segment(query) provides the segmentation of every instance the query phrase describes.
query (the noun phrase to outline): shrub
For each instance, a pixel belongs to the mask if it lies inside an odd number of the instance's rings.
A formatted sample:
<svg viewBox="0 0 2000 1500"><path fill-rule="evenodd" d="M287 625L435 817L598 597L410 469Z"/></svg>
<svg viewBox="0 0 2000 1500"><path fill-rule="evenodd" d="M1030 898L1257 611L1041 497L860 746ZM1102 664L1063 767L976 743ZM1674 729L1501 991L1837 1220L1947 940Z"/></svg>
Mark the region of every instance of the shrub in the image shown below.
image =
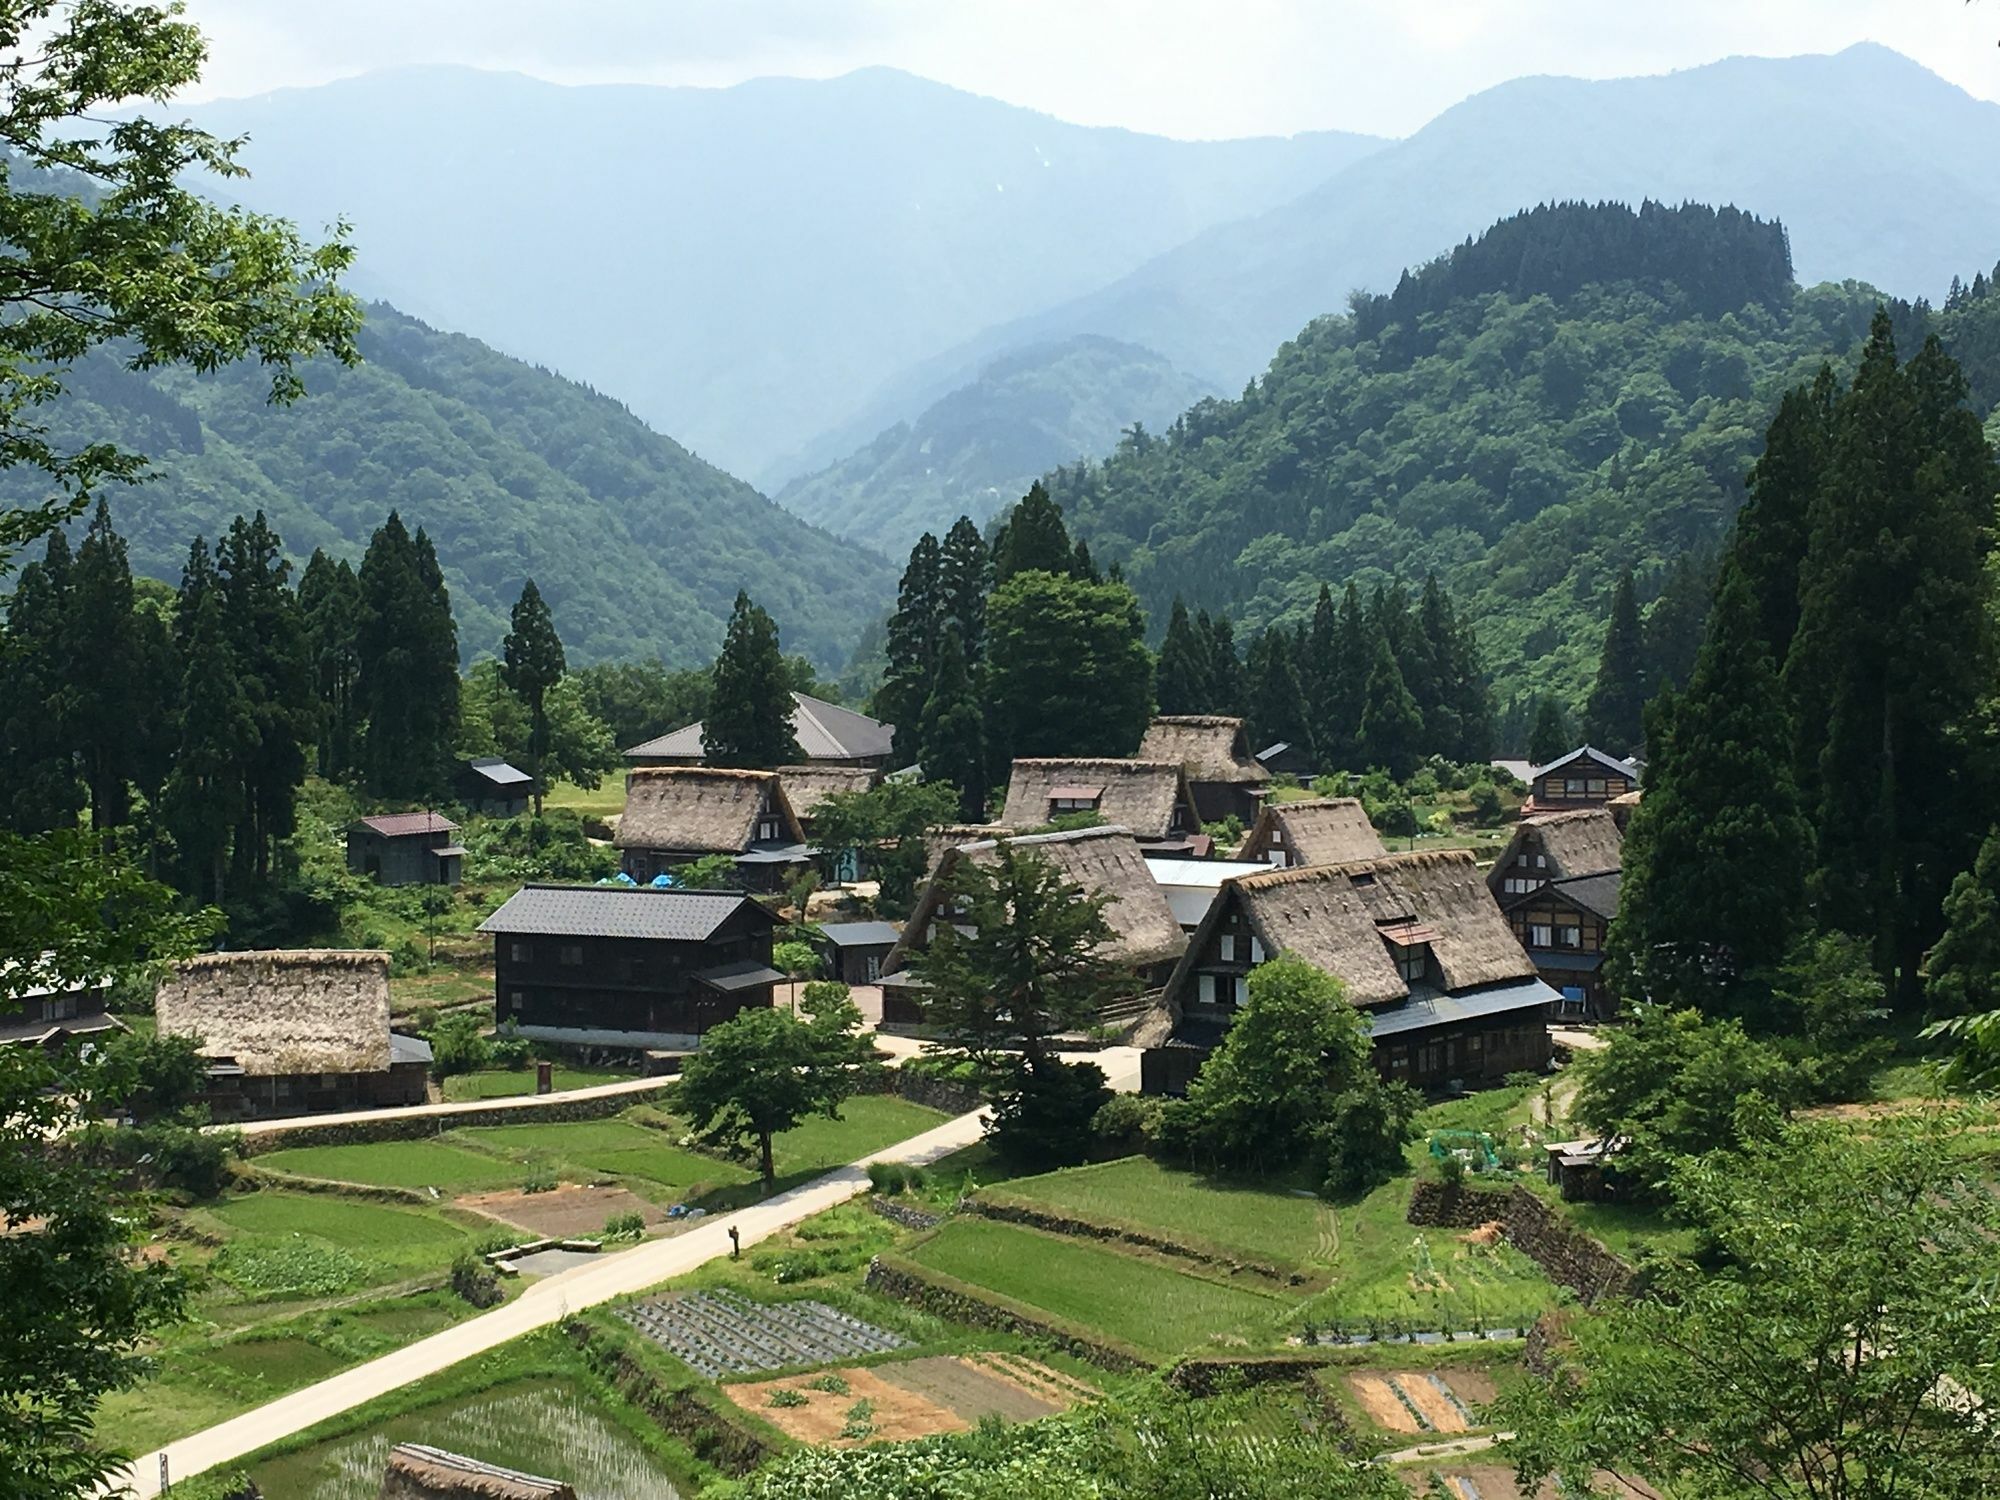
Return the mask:
<svg viewBox="0 0 2000 1500"><path fill-rule="evenodd" d="M432 1076L440 1080L459 1074L477 1071L487 1066L491 1060L492 1050L479 1014L469 1011L456 1011L441 1016L432 1024L427 1038L433 1050Z"/></svg>
<svg viewBox="0 0 2000 1500"><path fill-rule="evenodd" d="M1011 1088L996 1100L988 1135L996 1150L1013 1163L1039 1170L1080 1163L1088 1155L1093 1138L1091 1121L1112 1096L1101 1069L1089 1062L1070 1064L1052 1058L1039 1067L1022 1069Z"/></svg>
<svg viewBox="0 0 2000 1500"><path fill-rule="evenodd" d="M532 1042L528 1039L510 1031L495 1038L490 1045L490 1058L494 1065L511 1070L523 1070L532 1059Z"/></svg>
<svg viewBox="0 0 2000 1500"><path fill-rule="evenodd" d="M642 1213L634 1211L612 1215L608 1218L602 1230L602 1237L608 1241L636 1240L642 1238L645 1232L645 1222Z"/></svg>
<svg viewBox="0 0 2000 1500"><path fill-rule="evenodd" d="M1448 809L1438 808L1426 820L1426 826L1429 832L1440 835L1448 835L1453 832L1454 824L1452 816Z"/></svg>
<svg viewBox="0 0 2000 1500"><path fill-rule="evenodd" d="M1500 822L1503 810L1502 800L1499 792L1490 781L1481 780L1475 783L1470 790L1470 799L1475 821L1480 827L1492 827Z"/></svg>
<svg viewBox="0 0 2000 1500"><path fill-rule="evenodd" d="M504 1299L498 1280L482 1259L469 1250L461 1250L454 1260L449 1279L450 1290L471 1306L481 1309L493 1307Z"/></svg>
<svg viewBox="0 0 2000 1500"><path fill-rule="evenodd" d="M1092 1119L1091 1130L1101 1154L1119 1156L1148 1151L1157 1139L1164 1104L1160 1098L1131 1094L1117 1094L1100 1107Z"/></svg>
<svg viewBox="0 0 2000 1500"><path fill-rule="evenodd" d="M767 1398L767 1406L779 1408L795 1408L807 1405L810 1398L799 1390L788 1388L778 1388L771 1391Z"/></svg>
<svg viewBox="0 0 2000 1500"><path fill-rule="evenodd" d="M871 1184L875 1193L890 1196L921 1190L928 1180L922 1168L895 1162L874 1162L867 1168Z"/></svg>
<svg viewBox="0 0 2000 1500"><path fill-rule="evenodd" d="M772 965L793 978L814 976L819 973L821 966L819 955L805 942L782 942L773 947Z"/></svg>
<svg viewBox="0 0 2000 1500"><path fill-rule="evenodd" d="M1376 828L1383 834L1393 837L1414 835L1417 831L1417 823L1414 811L1409 802L1399 798L1369 808L1369 815Z"/></svg>
<svg viewBox="0 0 2000 1500"><path fill-rule="evenodd" d="M538 1194L553 1191L558 1185L557 1175L552 1169L538 1168L527 1175L522 1182L522 1192L530 1194Z"/></svg>

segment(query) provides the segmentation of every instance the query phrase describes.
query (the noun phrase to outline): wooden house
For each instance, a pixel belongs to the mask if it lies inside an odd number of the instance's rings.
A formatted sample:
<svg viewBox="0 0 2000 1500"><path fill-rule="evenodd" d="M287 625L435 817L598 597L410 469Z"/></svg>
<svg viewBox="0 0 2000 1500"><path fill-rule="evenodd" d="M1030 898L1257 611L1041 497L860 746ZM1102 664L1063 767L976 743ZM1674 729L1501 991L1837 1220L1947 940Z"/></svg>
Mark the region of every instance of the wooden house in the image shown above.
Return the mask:
<svg viewBox="0 0 2000 1500"><path fill-rule="evenodd" d="M44 954L39 962L21 972L12 964L7 965L0 1007L0 1046L39 1046L52 1051L63 1047L72 1039L100 1037L130 1029L105 1009L112 981L107 977L72 979L56 973L54 954Z"/></svg>
<svg viewBox="0 0 2000 1500"><path fill-rule="evenodd" d="M883 774L878 768L822 763L778 767L776 774L808 839L814 837L816 812L831 796L867 792L880 784ZM868 877L868 850L849 847L840 849L820 848L822 866L836 883L851 883Z"/></svg>
<svg viewBox="0 0 2000 1500"><path fill-rule="evenodd" d="M613 885L528 885L511 897L477 930L494 938L496 1021L532 1038L581 1046L643 1050L693 1050L706 1030L746 1009L771 1006L774 986L785 978L771 964L776 919L757 902L741 894Z"/></svg>
<svg viewBox="0 0 2000 1500"><path fill-rule="evenodd" d="M820 938L815 944L831 978L850 985L872 985L880 981L888 955L900 938L901 929L893 923L884 921L850 921L818 923Z"/></svg>
<svg viewBox="0 0 2000 1500"><path fill-rule="evenodd" d="M1227 881L1168 983L1161 1011L1140 1034L1151 1045L1142 1060L1143 1084L1149 1092L1181 1092L1242 1005L1250 972L1278 953L1290 953L1341 980L1347 1002L1366 1013L1377 1069L1387 1078L1434 1090L1492 1083L1510 1072L1543 1069L1552 1055L1543 1015L1554 997L1494 904L1469 851L1448 850L1389 855L1378 859L1268 871Z"/></svg>
<svg viewBox="0 0 2000 1500"><path fill-rule="evenodd" d="M1186 939L1132 834L1121 826L1103 826L1067 832L1017 836L1004 841L1017 852L1032 852L1088 896L1109 897L1103 912L1111 937L1103 956L1133 973L1128 1001L1135 1001L1162 986L1186 947ZM939 925L951 920L949 884L962 861L991 865L1002 840L985 840L947 850L927 882L884 965L884 1022L911 1022L921 1018L921 988L912 986L907 972L912 952L928 947Z"/></svg>
<svg viewBox="0 0 2000 1500"><path fill-rule="evenodd" d="M455 779L458 798L471 811L487 816L509 818L521 816L528 811L536 789L535 778L500 757L478 757L463 762Z"/></svg>
<svg viewBox="0 0 2000 1500"><path fill-rule="evenodd" d="M1612 810L1605 807L1537 815L1523 819L1488 875L1488 885L1541 974L1561 997L1558 1014L1602 1019L1616 1008L1600 972L1609 928L1618 913L1623 838Z"/></svg>
<svg viewBox="0 0 2000 1500"><path fill-rule="evenodd" d="M175 965L155 993L158 1033L196 1037L210 1066L207 1101L218 1120L424 1104L431 1050L422 1040L391 1034L388 954L380 951L282 950L212 953Z"/></svg>
<svg viewBox="0 0 2000 1500"><path fill-rule="evenodd" d="M1530 792L1522 814L1603 806L1638 787L1641 773L1637 765L1586 744L1548 764L1532 768L1528 779Z"/></svg>
<svg viewBox="0 0 2000 1500"><path fill-rule="evenodd" d="M625 873L643 883L706 856L723 855L733 860L749 886L771 890L811 861L805 833L777 773L700 767L661 767L636 770L628 776L625 806L614 836Z"/></svg>
<svg viewBox="0 0 2000 1500"><path fill-rule="evenodd" d="M813 764L876 768L888 767L892 757L895 727L848 708L793 691L792 727L805 761ZM702 741L703 724L695 722L626 750L623 756L632 767L705 766L709 761Z"/></svg>
<svg viewBox="0 0 2000 1500"><path fill-rule="evenodd" d="M1382 857L1387 851L1360 801L1352 798L1317 798L1285 802L1267 801L1236 856L1238 860L1279 868L1338 863Z"/></svg>
<svg viewBox="0 0 2000 1500"><path fill-rule="evenodd" d="M1178 761L1183 767L1196 808L1203 822L1220 822L1233 816L1246 826L1254 820L1270 779L1270 773L1250 752L1243 719L1219 715L1178 715L1154 717L1134 758L1145 761Z"/></svg>
<svg viewBox="0 0 2000 1500"><path fill-rule="evenodd" d="M365 817L350 825L346 838L346 863L349 871L388 886L427 884L457 886L462 877L465 848L456 841L460 826L432 810Z"/></svg>
<svg viewBox="0 0 2000 1500"><path fill-rule="evenodd" d="M1211 846L1201 833L1200 815L1180 762L1103 758L1052 758L1014 760L1001 823L1014 830L1041 828L1065 817L1094 813L1106 824L1122 827L1151 852L1206 853Z"/></svg>
<svg viewBox="0 0 2000 1500"><path fill-rule="evenodd" d="M1597 808L1524 817L1487 875L1489 887L1503 907L1518 896L1527 894L1552 881L1619 870L1622 866L1622 835L1610 811Z"/></svg>

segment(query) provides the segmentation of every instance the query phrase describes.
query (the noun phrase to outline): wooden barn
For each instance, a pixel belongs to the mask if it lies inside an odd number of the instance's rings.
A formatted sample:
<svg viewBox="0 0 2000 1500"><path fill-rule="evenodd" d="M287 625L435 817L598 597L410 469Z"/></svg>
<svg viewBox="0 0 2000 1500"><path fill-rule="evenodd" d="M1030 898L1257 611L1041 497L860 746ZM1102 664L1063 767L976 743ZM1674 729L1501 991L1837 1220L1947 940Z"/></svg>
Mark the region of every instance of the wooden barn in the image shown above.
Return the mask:
<svg viewBox="0 0 2000 1500"><path fill-rule="evenodd" d="M1547 764L1532 768L1529 778L1529 796L1522 809L1523 815L1590 807L1602 807L1636 789L1641 778L1638 766L1586 744Z"/></svg>
<svg viewBox="0 0 2000 1500"><path fill-rule="evenodd" d="M1005 840L1016 852L1033 852L1088 896L1108 896L1103 916L1113 936L1104 956L1134 973L1128 1002L1136 1002L1163 986L1188 941L1131 833L1120 826L1105 826L1067 832L1020 836ZM884 965L884 1020L895 1024L920 1020L921 990L912 985L907 971L912 953L928 946L939 924L950 919L948 885L961 862L994 863L1001 840L984 840L946 850L920 895Z"/></svg>
<svg viewBox="0 0 2000 1500"><path fill-rule="evenodd" d="M1341 980L1347 1002L1367 1014L1377 1067L1384 1077L1434 1091L1492 1083L1511 1072L1543 1069L1552 1055L1543 1015L1555 997L1491 900L1469 851L1449 850L1390 855L1378 859L1270 871L1227 881L1168 984L1162 1009L1141 1034L1152 1046L1142 1061L1148 1092L1180 1092L1243 1004L1249 973L1278 953L1291 953Z"/></svg>
<svg viewBox="0 0 2000 1500"><path fill-rule="evenodd" d="M487 816L509 818L521 816L529 810L536 788L535 778L500 757L476 757L462 763L455 780L459 800L471 811Z"/></svg>
<svg viewBox="0 0 2000 1500"><path fill-rule="evenodd" d="M640 1050L691 1050L708 1028L749 1008L769 1007L783 975L771 966L776 918L745 894L625 886L526 885L477 929L494 939L496 1020L528 1037L580 1046Z"/></svg>
<svg viewBox="0 0 2000 1500"><path fill-rule="evenodd" d="M1384 856L1386 849L1360 801L1350 798L1318 798L1265 804L1235 858L1277 868L1340 863Z"/></svg>
<svg viewBox="0 0 2000 1500"><path fill-rule="evenodd" d="M433 811L420 811L363 817L349 827L346 838L346 863L349 871L388 886L427 884L455 886L461 881L466 850L456 840L460 825Z"/></svg>
<svg viewBox="0 0 2000 1500"><path fill-rule="evenodd" d="M1246 826L1253 822L1270 780L1270 772L1251 752L1242 718L1217 715L1172 715L1153 718L1134 758L1145 761L1175 761L1181 763L1202 822L1219 822L1233 816Z"/></svg>
<svg viewBox="0 0 2000 1500"><path fill-rule="evenodd" d="M811 764L875 768L888 767L892 757L895 727L856 711L793 691L792 729L805 760ZM624 756L629 766L705 766L708 762L701 722L692 723L626 750Z"/></svg>
<svg viewBox="0 0 2000 1500"><path fill-rule="evenodd" d="M424 1104L431 1050L422 1040L391 1034L388 953L362 950L274 950L207 954L175 965L156 991L155 1006L159 1034L197 1037L210 1067L207 1101L218 1120Z"/></svg>
<svg viewBox="0 0 2000 1500"><path fill-rule="evenodd" d="M810 862L812 851L778 773L699 767L663 767L635 770L628 776L626 801L614 838L626 874L643 883L706 856L723 855L734 861L748 886L772 890Z"/></svg>
<svg viewBox="0 0 2000 1500"><path fill-rule="evenodd" d="M820 938L815 944L830 978L851 985L872 985L879 982L889 954L900 938L901 930L896 924L884 921L849 921L818 923Z"/></svg>
<svg viewBox="0 0 2000 1500"><path fill-rule="evenodd" d="M1213 845L1201 832L1200 815L1180 762L1105 758L1054 758L1014 760L1001 823L1012 830L1043 828L1059 819L1082 814L1095 814L1106 824L1122 827L1151 852L1206 857Z"/></svg>
<svg viewBox="0 0 2000 1500"><path fill-rule="evenodd" d="M107 977L72 979L58 974L54 954L46 954L23 973L10 963L6 968L5 1000L0 1002L0 1045L39 1046L52 1051L65 1047L72 1039L86 1039L127 1031L129 1027L105 1008L112 981Z"/></svg>

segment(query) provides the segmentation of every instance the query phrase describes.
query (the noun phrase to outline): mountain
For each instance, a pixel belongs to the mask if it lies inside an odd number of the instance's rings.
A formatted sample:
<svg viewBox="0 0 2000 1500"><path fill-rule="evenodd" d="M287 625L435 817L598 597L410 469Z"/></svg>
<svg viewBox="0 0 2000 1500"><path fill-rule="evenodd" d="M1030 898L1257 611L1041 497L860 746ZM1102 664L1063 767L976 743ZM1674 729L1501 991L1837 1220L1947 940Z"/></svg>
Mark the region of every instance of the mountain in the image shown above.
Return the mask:
<svg viewBox="0 0 2000 1500"><path fill-rule="evenodd" d="M137 490L106 490L137 571L175 581L195 533L214 538L233 516L263 509L296 559L319 547L356 561L391 507L430 532L448 577L464 655L497 652L523 578L532 574L552 609L572 664L658 655L674 667L704 664L716 654L736 590L743 587L779 621L786 646L835 667L894 595L895 572L879 558L809 526L736 479L701 461L606 396L375 304L359 337L364 363L352 370L321 362L306 369L307 397L290 408L272 408L257 370L233 367L199 378L185 371L131 372L101 355L81 364L51 416L56 436L114 441L152 456L154 476ZM40 498L19 470L0 492Z"/></svg>
<svg viewBox="0 0 2000 1500"><path fill-rule="evenodd" d="M1382 144L1335 132L1280 139L1186 142L1076 125L882 68L828 80L763 79L724 89L638 86L569 87L465 68L416 68L188 108L191 120L226 137L245 135L250 180L215 185L256 207L317 225L345 215L361 253L355 283L414 314L606 389L716 463L766 483L829 462L889 423L874 423L853 442L783 470L781 454L851 416L861 399L900 369L989 327L1094 289L1208 227L1285 202Z"/></svg>
<svg viewBox="0 0 2000 1500"><path fill-rule="evenodd" d="M1018 351L993 362L970 384L945 396L914 420L885 430L865 447L819 473L795 480L775 497L789 510L828 530L897 558L924 530L941 533L962 513L981 523L1021 496L1038 475L1060 464L1108 453L1132 424L1161 427L1194 402L1217 392L1149 350L1103 338L1082 336L1057 344Z"/></svg>
<svg viewBox="0 0 2000 1500"><path fill-rule="evenodd" d="M1433 569L1474 623L1501 700L1532 689L1580 703L1594 671L1612 588L1628 565L1637 571L1642 603L1660 594L1673 559L1714 545L1743 499L1743 481L1781 390L1857 349L1881 294L1858 282L1801 289L1792 280L1784 227L1727 209L1566 205L1520 214L1403 280L1393 295L1357 298L1352 313L1307 324L1239 400L1201 402L1160 435L1122 445L1108 461L1056 471L1049 487L1101 565L1119 561L1154 622L1164 620L1175 596L1255 628L1306 617L1321 584L1419 583Z"/></svg>
<svg viewBox="0 0 2000 1500"><path fill-rule="evenodd" d="M1594 81L1549 77L1519 78L1463 101L1408 138L1370 154L1287 204L1205 232L1098 290L983 334L902 373L865 403L856 420L870 433L906 417L1007 350L1090 333L1138 343L1233 390L1261 369L1275 346L1312 318L1343 309L1353 289L1388 290L1401 272L1527 205L1564 199L1731 203L1785 223L1801 280L1859 279L1901 296L1941 298L1952 274L1991 262L2000 241L2000 105L1978 100L1900 55L1871 44L1827 56L1735 58L1663 76Z"/></svg>

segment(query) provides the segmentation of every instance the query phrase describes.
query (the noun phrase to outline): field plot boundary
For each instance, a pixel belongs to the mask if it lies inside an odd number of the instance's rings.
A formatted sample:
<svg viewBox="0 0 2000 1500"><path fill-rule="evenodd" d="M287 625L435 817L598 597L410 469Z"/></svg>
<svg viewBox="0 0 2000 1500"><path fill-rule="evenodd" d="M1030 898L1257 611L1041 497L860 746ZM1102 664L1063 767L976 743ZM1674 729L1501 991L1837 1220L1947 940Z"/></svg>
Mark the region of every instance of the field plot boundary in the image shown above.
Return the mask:
<svg viewBox="0 0 2000 1500"><path fill-rule="evenodd" d="M1097 1330L1084 1328L1044 1309L1025 1304L898 1256L884 1254L873 1257L864 1284L868 1289L952 1321L1047 1340L1068 1353L1116 1373L1132 1373L1156 1367L1156 1359Z"/></svg>
<svg viewBox="0 0 2000 1500"><path fill-rule="evenodd" d="M980 1189L962 1202L962 1210L978 1216L1070 1237L1113 1242L1236 1274L1244 1273L1305 1294L1330 1286L1332 1277L1300 1265L1247 1256L1231 1248L1191 1236L1168 1236L1153 1228L1107 1216L1087 1215L1071 1210L1057 1210L1028 1197L998 1189Z"/></svg>

